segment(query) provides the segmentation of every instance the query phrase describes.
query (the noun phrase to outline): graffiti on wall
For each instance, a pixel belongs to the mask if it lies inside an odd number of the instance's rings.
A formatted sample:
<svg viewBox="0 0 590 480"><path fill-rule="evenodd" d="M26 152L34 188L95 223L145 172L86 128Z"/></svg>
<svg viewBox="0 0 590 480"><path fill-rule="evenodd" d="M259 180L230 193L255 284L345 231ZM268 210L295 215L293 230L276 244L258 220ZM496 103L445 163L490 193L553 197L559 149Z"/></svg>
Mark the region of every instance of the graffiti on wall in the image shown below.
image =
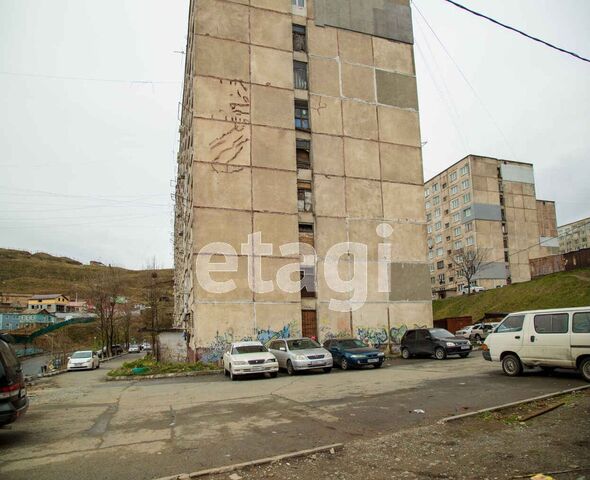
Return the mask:
<svg viewBox="0 0 590 480"><path fill-rule="evenodd" d="M277 339L284 338L288 338L295 334L294 329L292 323L284 326L279 330L274 330L270 328L266 329L257 329L256 336L257 340L264 344L272 340Z"/></svg>
<svg viewBox="0 0 590 480"><path fill-rule="evenodd" d="M392 327L388 333L386 328L362 327L356 329L357 337L366 344L378 348L382 346L386 346L390 344L392 352L399 353L402 338L409 328L429 328L424 325L420 326L416 324L412 327L403 324L396 327Z"/></svg>
<svg viewBox="0 0 590 480"><path fill-rule="evenodd" d="M222 360L224 351L227 345L234 341L233 331L231 330L220 335L218 331L213 341L207 348L200 349L198 356L200 361L207 363L216 363Z"/></svg>

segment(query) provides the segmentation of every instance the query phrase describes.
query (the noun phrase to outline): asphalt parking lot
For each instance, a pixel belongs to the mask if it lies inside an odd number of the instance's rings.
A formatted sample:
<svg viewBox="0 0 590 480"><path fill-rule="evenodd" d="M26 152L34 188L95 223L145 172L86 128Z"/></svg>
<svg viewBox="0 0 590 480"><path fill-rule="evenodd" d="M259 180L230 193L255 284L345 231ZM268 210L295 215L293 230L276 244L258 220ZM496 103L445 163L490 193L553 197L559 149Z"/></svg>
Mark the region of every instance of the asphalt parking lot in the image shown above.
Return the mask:
<svg viewBox="0 0 590 480"><path fill-rule="evenodd" d="M310 373L291 377L281 374L276 380L260 377L232 382L221 375L214 376L145 381L105 382L104 376L108 368L117 368L125 359L117 360L94 371L69 373L44 380L31 390L31 405L27 414L9 430L0 430L0 477L4 480L30 479L49 480L124 478L149 479L265 457L332 443L375 438L380 435L434 423L443 417L586 384L576 372L559 371L551 375L533 371L518 379L503 376L499 365L484 361L477 351L470 358L439 361L429 359L393 360L382 368L343 372L336 369L330 374ZM413 413L418 408L426 413Z"/></svg>

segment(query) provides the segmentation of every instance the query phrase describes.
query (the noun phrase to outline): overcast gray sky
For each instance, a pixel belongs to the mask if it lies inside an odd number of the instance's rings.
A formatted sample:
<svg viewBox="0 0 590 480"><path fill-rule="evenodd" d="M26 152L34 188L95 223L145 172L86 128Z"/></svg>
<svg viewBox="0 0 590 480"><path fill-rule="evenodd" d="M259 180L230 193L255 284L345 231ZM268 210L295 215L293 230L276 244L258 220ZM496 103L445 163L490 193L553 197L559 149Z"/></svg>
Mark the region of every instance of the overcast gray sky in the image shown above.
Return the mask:
<svg viewBox="0 0 590 480"><path fill-rule="evenodd" d="M161 266L172 266L172 193L178 135L178 102L181 94L184 56L176 52L185 48L189 0L0 0L0 246L65 255L84 261L97 260L131 268L143 268L154 255ZM559 224L590 215L590 133L590 65L532 42L461 11L442 0L414 0L426 20L414 9L417 67L426 179L470 153L529 162L535 164L538 198L557 200ZM462 0L466 5L586 57L590 56L590 1L578 0ZM455 63L470 83L465 82Z"/></svg>

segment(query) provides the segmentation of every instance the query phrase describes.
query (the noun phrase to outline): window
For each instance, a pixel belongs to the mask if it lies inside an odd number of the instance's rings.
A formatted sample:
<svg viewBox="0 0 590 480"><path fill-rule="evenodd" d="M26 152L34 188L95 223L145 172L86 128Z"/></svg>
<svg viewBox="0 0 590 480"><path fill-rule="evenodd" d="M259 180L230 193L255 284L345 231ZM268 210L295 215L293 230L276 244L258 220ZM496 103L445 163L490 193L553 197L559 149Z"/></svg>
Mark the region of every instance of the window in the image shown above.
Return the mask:
<svg viewBox="0 0 590 480"><path fill-rule="evenodd" d="M452 218L453 222L459 222L461 220L461 216L460 212L453 214Z"/></svg>
<svg viewBox="0 0 590 480"><path fill-rule="evenodd" d="M309 131L310 129L308 101L295 101L295 128L301 130Z"/></svg>
<svg viewBox="0 0 590 480"><path fill-rule="evenodd" d="M427 240L427 244L429 248L433 248L431 247L435 244L434 243L432 238L428 238Z"/></svg>
<svg viewBox="0 0 590 480"><path fill-rule="evenodd" d="M430 272L434 272L435 270L435 265L433 264L429 264L429 268Z"/></svg>
<svg viewBox="0 0 590 480"><path fill-rule="evenodd" d="M473 222L470 222L465 225L466 232L474 231L473 230Z"/></svg>
<svg viewBox="0 0 590 480"><path fill-rule="evenodd" d="M451 172L449 178L452 183L454 181L457 180L457 171L453 171L455 172Z"/></svg>
<svg viewBox="0 0 590 480"><path fill-rule="evenodd" d="M299 224L299 242L314 246L314 228L313 224Z"/></svg>
<svg viewBox="0 0 590 480"><path fill-rule="evenodd" d="M442 224L440 221L435 223L435 230L437 230L437 231L442 229Z"/></svg>
<svg viewBox="0 0 590 480"><path fill-rule="evenodd" d="M456 198L452 200L450 204L451 208L451 209L455 209L459 207L459 200L460 199Z"/></svg>
<svg viewBox="0 0 590 480"><path fill-rule="evenodd" d="M581 313L575 313L573 317L573 333L590 333L590 312L585 312Z"/></svg>
<svg viewBox="0 0 590 480"><path fill-rule="evenodd" d="M301 25L293 24L293 50L297 52L307 52L306 37L306 27Z"/></svg>
<svg viewBox="0 0 590 480"><path fill-rule="evenodd" d="M468 180L464 180L461 182L461 186L463 190L468 189L470 186L470 180L466 179Z"/></svg>
<svg viewBox="0 0 590 480"><path fill-rule="evenodd" d="M315 291L315 266L301 266L300 275L301 287L301 296L305 298L312 298L316 296Z"/></svg>
<svg viewBox="0 0 590 480"><path fill-rule="evenodd" d="M434 212L434 217L436 218L440 218L441 216L441 210L440 208L436 208Z"/></svg>
<svg viewBox="0 0 590 480"><path fill-rule="evenodd" d="M439 191L439 184L437 183L435 184L434 184L432 188L432 192L436 193L437 192Z"/></svg>
<svg viewBox="0 0 590 480"><path fill-rule="evenodd" d="M442 235L438 234L439 235L436 235L435 239L435 243L442 243Z"/></svg>
<svg viewBox="0 0 590 480"><path fill-rule="evenodd" d="M311 169L310 148L310 141L297 139L296 141L296 145L297 169Z"/></svg>
<svg viewBox="0 0 590 480"><path fill-rule="evenodd" d="M472 209L471 208L467 208L463 210L463 214L464 218L468 218L471 217L472 213Z"/></svg>
<svg viewBox="0 0 590 480"><path fill-rule="evenodd" d="M441 285L445 284L445 274L443 273L438 275L438 281Z"/></svg>
<svg viewBox="0 0 590 480"><path fill-rule="evenodd" d="M429 196L431 191L430 192L430 188L426 188L425 191L425 198Z"/></svg>
<svg viewBox="0 0 590 480"><path fill-rule="evenodd" d="M426 221L429 222L433 221L432 220L432 214L430 213L428 213L426 217Z"/></svg>
<svg viewBox="0 0 590 480"><path fill-rule="evenodd" d="M432 233L433 229L432 225L428 225L427 230L428 234Z"/></svg>
<svg viewBox="0 0 590 480"><path fill-rule="evenodd" d="M458 193L458 187L459 186L455 185L451 187L450 192L451 195L454 195Z"/></svg>
<svg viewBox="0 0 590 480"><path fill-rule="evenodd" d="M294 71L294 85L295 89L306 90L308 89L308 80L307 67L307 63L298 61L294 61L293 67Z"/></svg>
<svg viewBox="0 0 590 480"><path fill-rule="evenodd" d="M460 172L461 176L463 176L469 173L469 165L464 165L466 166L461 167Z"/></svg>
<svg viewBox="0 0 590 480"><path fill-rule="evenodd" d="M431 202L429 201L427 201L425 205L426 210L427 209L430 209L431 207Z"/></svg>
<svg viewBox="0 0 590 480"><path fill-rule="evenodd" d="M437 196L433 198L433 205L440 205L440 196Z"/></svg>
<svg viewBox="0 0 590 480"><path fill-rule="evenodd" d="M305 8L305 0L292 0L292 6L300 8Z"/></svg>
<svg viewBox="0 0 590 480"><path fill-rule="evenodd" d="M430 259L434 258L435 252L431 250L430 252L429 250L428 257Z"/></svg>
<svg viewBox="0 0 590 480"><path fill-rule="evenodd" d="M513 316L508 316L501 324L497 329L495 333L514 332L521 331L522 329L525 317L524 315L517 315Z"/></svg>
<svg viewBox="0 0 590 480"><path fill-rule="evenodd" d="M554 333L568 333L569 314L565 313L563 314L551 314L535 315L534 320L534 327L536 332L541 334Z"/></svg>
<svg viewBox="0 0 590 480"><path fill-rule="evenodd" d="M443 248L438 248L436 251L436 255L438 256L442 256L444 251Z"/></svg>
<svg viewBox="0 0 590 480"><path fill-rule="evenodd" d="M460 236L462 232L461 226L459 226L454 228L454 236Z"/></svg>
<svg viewBox="0 0 590 480"><path fill-rule="evenodd" d="M462 249L463 246L462 241L459 240L454 242L454 248L455 250L459 250Z"/></svg>
<svg viewBox="0 0 590 480"><path fill-rule="evenodd" d="M444 261L438 261L437 264L437 269L444 269Z"/></svg>
<svg viewBox="0 0 590 480"><path fill-rule="evenodd" d="M474 238L472 237L468 237L466 240L467 245L470 246L474 245Z"/></svg>
<svg viewBox="0 0 590 480"><path fill-rule="evenodd" d="M312 188L310 182L298 182L298 208L299 212L313 212L312 195Z"/></svg>
<svg viewBox="0 0 590 480"><path fill-rule="evenodd" d="M471 194L469 193L467 193L463 195L463 202L464 204L468 204L471 200Z"/></svg>

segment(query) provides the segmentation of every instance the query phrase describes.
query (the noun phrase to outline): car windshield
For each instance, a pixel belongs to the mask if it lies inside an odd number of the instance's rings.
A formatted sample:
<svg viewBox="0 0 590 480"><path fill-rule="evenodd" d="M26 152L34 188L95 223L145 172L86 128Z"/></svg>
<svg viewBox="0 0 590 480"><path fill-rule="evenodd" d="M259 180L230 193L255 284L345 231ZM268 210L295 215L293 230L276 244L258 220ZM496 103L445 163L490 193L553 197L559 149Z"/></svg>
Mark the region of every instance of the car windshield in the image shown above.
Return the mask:
<svg viewBox="0 0 590 480"><path fill-rule="evenodd" d="M351 339L349 340L344 340L340 342L340 347L345 348L343 349L358 348L365 348L366 346L361 340L355 339Z"/></svg>
<svg viewBox="0 0 590 480"><path fill-rule="evenodd" d="M453 337L454 335L445 329L431 329L430 331L431 335L435 338L444 338Z"/></svg>
<svg viewBox="0 0 590 480"><path fill-rule="evenodd" d="M291 340L287 341L288 346L289 350L304 350L308 349L321 348L320 344L311 339L301 339L297 340Z"/></svg>
<svg viewBox="0 0 590 480"><path fill-rule="evenodd" d="M261 345L245 345L241 346L238 346L234 347L232 353L235 354L245 354L252 353L265 352L267 351L266 347L265 347Z"/></svg>
<svg viewBox="0 0 590 480"><path fill-rule="evenodd" d="M78 351L80 352L75 352L72 356L72 358L91 358L92 356L92 352L90 351Z"/></svg>

